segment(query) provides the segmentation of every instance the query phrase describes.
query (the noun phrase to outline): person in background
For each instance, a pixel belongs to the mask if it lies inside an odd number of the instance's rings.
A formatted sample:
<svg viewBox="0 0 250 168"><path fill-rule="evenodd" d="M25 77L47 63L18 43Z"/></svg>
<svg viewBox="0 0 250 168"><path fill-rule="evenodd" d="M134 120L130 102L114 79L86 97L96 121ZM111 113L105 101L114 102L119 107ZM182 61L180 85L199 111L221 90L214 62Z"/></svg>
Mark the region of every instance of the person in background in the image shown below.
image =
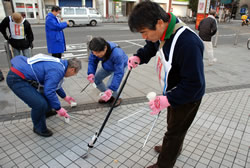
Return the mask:
<svg viewBox="0 0 250 168"><path fill-rule="evenodd" d="M64 34L63 29L64 29L68 26L69 22L61 22L59 18L59 16L61 12L61 8L57 6L53 6L51 11L46 17L46 21L45 26L47 45L48 53L51 53L53 57L61 58L62 56L62 52L63 54L66 49L66 46Z"/></svg>
<svg viewBox="0 0 250 168"><path fill-rule="evenodd" d="M146 41L144 47L139 49L135 55L129 58L128 65L128 69L135 68L140 64L146 64L154 57L155 59L157 75L156 76L160 82L162 90L162 95L156 96L155 100L150 100L149 105L152 111L150 115L158 115L162 110L167 109L167 130L163 139L162 145L155 146L155 151L159 153L158 159L156 163L147 168L172 168L181 152L184 139L188 130L192 123L200 106L201 100L205 92L205 83L203 59L203 53L204 47L202 42L198 35L177 18L173 13L166 13L164 9L157 3L149 1L144 1L137 4L133 9L129 17L128 22L131 32L140 32L142 36Z"/></svg>
<svg viewBox="0 0 250 168"><path fill-rule="evenodd" d="M245 14L241 16L242 22L244 22L246 25L248 21L248 16L249 15Z"/></svg>
<svg viewBox="0 0 250 168"><path fill-rule="evenodd" d="M125 73L127 68L127 63L128 57L122 49L116 44L112 42L107 41L100 37L94 37L90 42L88 47L92 51L89 57L88 70L88 75L87 79L92 83L96 82L95 83L98 89L102 92L104 92L104 94L98 101L100 104L107 103L113 104L118 95L118 89ZM114 106L115 107L119 106L122 100L123 99L119 98ZM106 86L103 82L103 81L107 76L111 76L110 77L108 81ZM102 67L96 72L97 68L99 62L102 62Z"/></svg>
<svg viewBox="0 0 250 168"><path fill-rule="evenodd" d="M200 38L202 39L205 47L205 52L208 57L209 65L213 65L213 63L217 62L217 60L214 56L212 41L212 36L214 36L216 34L217 30L217 22L215 18L216 12L217 11L213 10L214 9L210 10L208 17L202 20L199 25L198 27L199 33Z"/></svg>
<svg viewBox="0 0 250 168"><path fill-rule="evenodd" d="M6 81L10 89L23 101L31 108L31 117L33 124L33 129L34 133L44 137L49 137L53 134L51 130L47 128L46 123L46 113L50 112L51 108L55 109L59 116L69 117L66 110L62 107L56 93L62 98L69 104L76 101L71 97L66 95L62 87L61 86L63 82L63 78L72 76L77 74L81 68L81 63L79 59L73 58L68 60L64 60L50 56L42 54L38 54L30 58L22 56L18 56L14 57L11 61L12 66L6 78Z"/></svg>
<svg viewBox="0 0 250 168"><path fill-rule="evenodd" d="M32 50L33 46L33 41L34 39L33 34L30 23L25 19L24 19L20 13L14 13L10 16L8 16L3 19L3 20L0 24L0 30L4 37L12 47L14 56L21 55L23 55L27 57L31 57L31 53L29 49L30 47ZM6 31L7 27L9 31L9 36L8 36Z"/></svg>
<svg viewBox="0 0 250 168"><path fill-rule="evenodd" d="M0 82L4 80L4 77L2 72L0 68Z"/></svg>

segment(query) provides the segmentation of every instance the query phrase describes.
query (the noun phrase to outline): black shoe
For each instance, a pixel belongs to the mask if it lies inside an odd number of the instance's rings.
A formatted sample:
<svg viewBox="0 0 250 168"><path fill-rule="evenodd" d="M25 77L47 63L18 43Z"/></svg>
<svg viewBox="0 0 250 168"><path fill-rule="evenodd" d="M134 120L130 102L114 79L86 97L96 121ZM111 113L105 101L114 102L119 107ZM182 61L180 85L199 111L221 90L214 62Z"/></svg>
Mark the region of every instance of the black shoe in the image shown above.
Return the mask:
<svg viewBox="0 0 250 168"><path fill-rule="evenodd" d="M119 98L114 106L114 108L120 106L120 105L122 101L122 100L123 99ZM115 101L115 99L114 99L110 106L112 107Z"/></svg>
<svg viewBox="0 0 250 168"><path fill-rule="evenodd" d="M159 145L154 147L154 151L158 153L161 153L162 149L162 145Z"/></svg>
<svg viewBox="0 0 250 168"><path fill-rule="evenodd" d="M108 104L113 102L115 98L113 96L106 102L102 99L100 98L98 101L98 103L103 104Z"/></svg>
<svg viewBox="0 0 250 168"><path fill-rule="evenodd" d="M53 132L51 130L47 129L47 130L42 132L38 132L35 128L33 128L33 132L41 136L45 137L49 137L53 135Z"/></svg>
<svg viewBox="0 0 250 168"><path fill-rule="evenodd" d="M4 77L0 77L0 81L3 81L4 79Z"/></svg>
<svg viewBox="0 0 250 168"><path fill-rule="evenodd" d="M57 112L53 110L50 111L46 113L46 118L48 118L57 114Z"/></svg>

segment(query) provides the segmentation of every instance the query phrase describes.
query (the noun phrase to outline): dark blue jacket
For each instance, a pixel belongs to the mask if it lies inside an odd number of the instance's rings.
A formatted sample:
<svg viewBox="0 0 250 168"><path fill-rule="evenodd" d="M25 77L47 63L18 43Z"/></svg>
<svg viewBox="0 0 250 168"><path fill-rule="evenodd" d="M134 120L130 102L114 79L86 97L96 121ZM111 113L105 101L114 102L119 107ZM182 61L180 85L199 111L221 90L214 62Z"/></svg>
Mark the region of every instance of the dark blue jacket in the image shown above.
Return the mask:
<svg viewBox="0 0 250 168"><path fill-rule="evenodd" d="M68 64L67 60L60 60L62 64L55 62L39 62L32 65L34 71L38 79L40 84L44 85L44 95L47 99L50 106L56 110L59 110L61 107L60 102L56 94L57 93L61 98L65 98L66 95L62 87L58 89L57 89L59 82L63 79L67 69L68 65ZM12 66L24 74L25 78L28 80L32 80L37 81L35 76L32 70L30 65L27 62L27 57L23 56L15 56L11 61ZM64 67L62 65L63 63Z"/></svg>
<svg viewBox="0 0 250 168"><path fill-rule="evenodd" d="M172 66L171 70L170 70L168 78L167 97L171 105L171 106L175 106L184 104L196 101L201 99L204 94L205 90L205 79L204 75L203 54L204 47L202 42L199 37L189 30L187 28L179 37L176 43L173 55ZM155 43L146 41L146 45L142 48L138 50L136 55L141 58L141 64L149 62L151 58L155 56L158 50L160 43L159 41ZM170 38L165 43L163 47L163 51L166 59L168 62L171 44L175 34L172 34Z"/></svg>
<svg viewBox="0 0 250 168"><path fill-rule="evenodd" d="M102 66L104 70L112 72L114 72L114 76L111 85L108 87L113 91L117 91L124 75L124 68L127 67L128 56L125 53L121 48L117 47L117 44L116 44L112 42L108 42L109 46L110 44L111 53L108 60L102 62ZM91 74L95 74L99 61L103 61L103 59L101 58L99 58L92 53L91 53L89 57L88 70L88 75Z"/></svg>
<svg viewBox="0 0 250 168"><path fill-rule="evenodd" d="M63 29L67 27L67 23L65 22L59 22L56 16L55 16L51 13L49 13L46 17L46 22L45 26L47 45L48 53L63 53L66 49L65 39L63 31Z"/></svg>

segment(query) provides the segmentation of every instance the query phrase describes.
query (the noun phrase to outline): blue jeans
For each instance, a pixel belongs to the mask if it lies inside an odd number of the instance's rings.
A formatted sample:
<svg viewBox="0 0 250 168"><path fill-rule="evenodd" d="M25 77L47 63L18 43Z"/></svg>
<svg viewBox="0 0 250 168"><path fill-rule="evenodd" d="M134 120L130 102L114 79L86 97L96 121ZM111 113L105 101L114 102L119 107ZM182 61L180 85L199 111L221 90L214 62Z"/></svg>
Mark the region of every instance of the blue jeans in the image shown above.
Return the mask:
<svg viewBox="0 0 250 168"><path fill-rule="evenodd" d="M46 123L46 114L50 109L50 107L45 97L26 81L11 71L9 71L6 81L10 89L22 100L31 108L31 116L34 127L38 132L43 132L47 130Z"/></svg>
<svg viewBox="0 0 250 168"><path fill-rule="evenodd" d="M97 87L101 92L105 92L111 84L112 81L114 76L114 72L108 71L105 70L101 67L97 72L95 75L95 83ZM119 88L117 91L113 91L112 97L113 96L115 99L118 96ZM109 76L110 76L110 77L107 83L107 87L103 82L103 80L107 77ZM124 74L126 73L127 67L127 65L124 69Z"/></svg>
<svg viewBox="0 0 250 168"><path fill-rule="evenodd" d="M28 57L28 58L31 57L31 53L29 47L28 49L20 50L16 49L12 47L13 48L13 52L14 56L22 55Z"/></svg>

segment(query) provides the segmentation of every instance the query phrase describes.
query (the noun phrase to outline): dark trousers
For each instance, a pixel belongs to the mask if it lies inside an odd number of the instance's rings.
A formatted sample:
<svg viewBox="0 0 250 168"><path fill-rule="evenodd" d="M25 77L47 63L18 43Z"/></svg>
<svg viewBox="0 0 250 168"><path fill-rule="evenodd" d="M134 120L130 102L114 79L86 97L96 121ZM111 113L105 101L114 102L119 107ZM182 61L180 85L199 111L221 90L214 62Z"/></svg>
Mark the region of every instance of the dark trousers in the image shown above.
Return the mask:
<svg viewBox="0 0 250 168"><path fill-rule="evenodd" d="M0 81L4 80L4 77L2 71L0 69Z"/></svg>
<svg viewBox="0 0 250 168"><path fill-rule="evenodd" d="M53 58L54 57L61 58L62 57L62 53L52 53Z"/></svg>
<svg viewBox="0 0 250 168"><path fill-rule="evenodd" d="M158 157L158 159L157 164L159 168L172 168L174 165L178 156L180 151L181 151L183 142L186 134L195 117L200 105L201 101L201 100L198 101L178 106L174 108L173 107L169 107L167 111L167 131L163 139L162 150Z"/></svg>
<svg viewBox="0 0 250 168"><path fill-rule="evenodd" d="M11 71L10 70L6 78L6 81L10 89L22 100L31 108L31 116L34 127L37 131L42 132L47 130L46 124L46 120L45 116L47 112L51 110L51 109L45 97L32 86L26 81Z"/></svg>

